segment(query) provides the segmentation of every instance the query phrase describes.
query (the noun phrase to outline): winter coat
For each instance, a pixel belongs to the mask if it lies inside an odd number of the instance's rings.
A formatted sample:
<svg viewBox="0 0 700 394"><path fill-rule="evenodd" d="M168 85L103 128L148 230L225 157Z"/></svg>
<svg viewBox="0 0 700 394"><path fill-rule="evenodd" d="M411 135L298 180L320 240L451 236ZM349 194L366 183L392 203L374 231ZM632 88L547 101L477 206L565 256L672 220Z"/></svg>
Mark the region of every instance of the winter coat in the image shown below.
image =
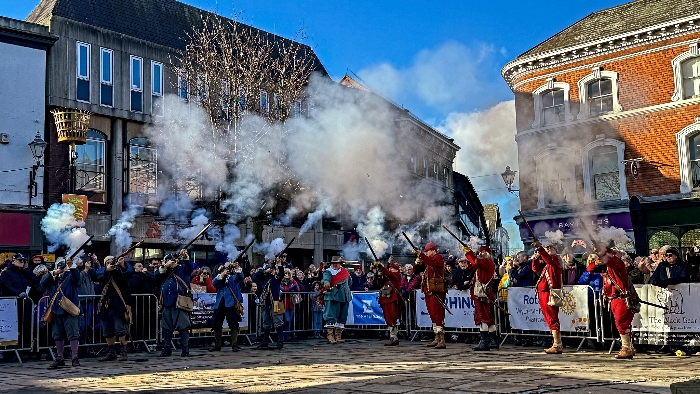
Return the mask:
<svg viewBox="0 0 700 394"><path fill-rule="evenodd" d="M194 262L187 260L180 260L179 265L173 268L168 268L161 266L155 276L155 281L160 284L161 297L164 307L175 307L179 295L185 295L187 290L191 291L191 275L194 270ZM175 275L180 278L175 278Z"/></svg>
<svg viewBox="0 0 700 394"><path fill-rule="evenodd" d="M366 282L366 275L362 274L363 275L356 275L353 273L350 274L353 284L351 288L351 291L364 291L364 286L363 286Z"/></svg>
<svg viewBox="0 0 700 394"><path fill-rule="evenodd" d="M670 264L664 261L658 265L649 282L653 285L665 288L670 285L685 283L689 282L689 277L687 271L687 264L678 258L674 264Z"/></svg>
<svg viewBox="0 0 700 394"><path fill-rule="evenodd" d="M601 290L603 287L603 275L599 272L591 272L585 271L581 276L577 284L582 285L589 285L592 289L588 289L588 293L589 300L594 299L595 295L599 295Z"/></svg>
<svg viewBox="0 0 700 394"><path fill-rule="evenodd" d="M512 268L508 273L510 282L510 287L526 287L533 286L535 282L534 275L532 268L532 264L531 260L528 260Z"/></svg>
<svg viewBox="0 0 700 394"><path fill-rule="evenodd" d="M34 274L30 268L19 268L13 265L12 265L0 275L0 291L3 296L12 296L17 297L19 294L27 292L27 287L35 287L39 282L38 278Z"/></svg>
<svg viewBox="0 0 700 394"><path fill-rule="evenodd" d="M154 290L156 287L155 280L154 276L148 273L139 272L133 274L128 283L132 294L154 294Z"/></svg>
<svg viewBox="0 0 700 394"><path fill-rule="evenodd" d="M243 296L240 289L240 284L243 281L244 277L242 272L238 273L235 273L225 276L221 274L217 275L212 281L213 286L216 288L216 301L213 309L217 309L222 301L225 303L225 307L229 308L234 306L236 300L243 303ZM236 299L233 298L235 294Z"/></svg>
<svg viewBox="0 0 700 394"><path fill-rule="evenodd" d="M57 295L51 308L54 314L61 315L69 313L59 306L59 302L64 295L77 306L79 306L79 296L78 291L80 283L80 271L76 268L63 273L57 278L56 278L50 273L44 276L41 283L44 288L48 289L49 302L53 299L54 295ZM62 294L59 292L59 285L61 286Z"/></svg>
<svg viewBox="0 0 700 394"><path fill-rule="evenodd" d="M453 270L452 277L452 286L454 287L456 286L458 290L464 291L468 290L472 287L472 283L474 279L474 271L467 269L463 270L459 267Z"/></svg>

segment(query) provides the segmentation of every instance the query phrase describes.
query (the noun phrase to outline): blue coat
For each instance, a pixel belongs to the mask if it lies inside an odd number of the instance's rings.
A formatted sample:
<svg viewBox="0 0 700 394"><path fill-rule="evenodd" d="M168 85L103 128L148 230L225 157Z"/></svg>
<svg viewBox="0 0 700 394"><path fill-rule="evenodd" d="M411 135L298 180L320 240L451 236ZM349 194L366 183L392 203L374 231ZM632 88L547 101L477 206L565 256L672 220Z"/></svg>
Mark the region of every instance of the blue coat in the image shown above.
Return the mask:
<svg viewBox="0 0 700 394"><path fill-rule="evenodd" d="M233 291L233 293L239 302L243 302L243 296L240 289L240 285L244 278L242 271L241 273L236 273L229 275L224 279L220 278L222 275L217 275L212 281L213 286L217 289L216 301L214 306L214 310L218 308L223 299L225 303L225 307L232 307L236 304L234 298L231 292Z"/></svg>
<svg viewBox="0 0 700 394"><path fill-rule="evenodd" d="M272 306L272 300L276 301L280 301L281 286L281 282L284 277L284 272L281 266L276 275L269 275L263 271L256 272L252 277L252 280L258 285L257 295L260 296L264 293L268 285L270 286L270 293L266 298L261 300L263 306Z"/></svg>
<svg viewBox="0 0 700 394"><path fill-rule="evenodd" d="M178 295L185 295L185 291L190 289L191 275L194 270L194 265L192 261L182 259L177 267L158 271L155 276L156 283L160 284L161 295L163 302L163 306L168 307L172 307L176 305ZM182 282L175 277L176 274L182 281Z"/></svg>
<svg viewBox="0 0 700 394"><path fill-rule="evenodd" d="M527 287L535 285L534 274L532 268L532 260L528 260L522 263L517 267L512 268L509 272L510 287Z"/></svg>
<svg viewBox="0 0 700 394"><path fill-rule="evenodd" d="M595 295L599 295L601 290L603 286L603 278L601 273L597 272L592 272L584 271L578 281L578 285L588 285L594 290L588 289L589 300L593 299Z"/></svg>
<svg viewBox="0 0 700 394"><path fill-rule="evenodd" d="M102 296L109 300L109 310L110 310L117 314L126 312L126 307L125 302L128 306L131 302L131 292L128 283L129 280L133 274L133 269L131 265L125 262L125 269L118 265L111 271L107 271L105 267L98 269L95 277L97 281L103 284L103 290L112 278L114 282L108 286L106 293ZM118 287L121 293L122 297L119 297L114 285ZM121 301L123 297L124 302Z"/></svg>
<svg viewBox="0 0 700 394"><path fill-rule="evenodd" d="M13 265L12 265L0 275L0 293L4 296L13 296L15 297L22 293L26 292L27 286L32 287L39 283L39 280L29 268L19 268Z"/></svg>
<svg viewBox="0 0 700 394"><path fill-rule="evenodd" d="M650 280L650 284L665 288L670 285L689 282L689 276L687 272L687 264L678 258L675 264L670 264L666 262L660 263L655 270Z"/></svg>
<svg viewBox="0 0 700 394"><path fill-rule="evenodd" d="M48 297L48 302L51 301L58 290L58 285L60 284L64 295L77 306L79 306L79 298L78 291L80 284L81 275L79 270L75 268L61 274L57 280L50 273L45 275L40 282L42 287L49 290ZM56 297L52 306L52 310L54 314L66 314L68 313L59 306L59 302L63 296L59 293Z"/></svg>

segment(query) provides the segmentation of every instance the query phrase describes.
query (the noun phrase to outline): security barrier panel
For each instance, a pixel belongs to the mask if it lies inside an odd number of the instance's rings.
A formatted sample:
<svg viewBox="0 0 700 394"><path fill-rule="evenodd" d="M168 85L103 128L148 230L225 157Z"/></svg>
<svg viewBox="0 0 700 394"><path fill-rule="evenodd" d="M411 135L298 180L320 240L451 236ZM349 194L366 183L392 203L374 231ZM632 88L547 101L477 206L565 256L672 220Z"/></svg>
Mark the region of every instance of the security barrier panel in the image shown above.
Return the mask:
<svg viewBox="0 0 700 394"><path fill-rule="evenodd" d="M33 347L33 335L35 325L33 321L36 308L31 298L0 297L0 353L10 352L14 352L18 362L22 363L19 351L30 351Z"/></svg>

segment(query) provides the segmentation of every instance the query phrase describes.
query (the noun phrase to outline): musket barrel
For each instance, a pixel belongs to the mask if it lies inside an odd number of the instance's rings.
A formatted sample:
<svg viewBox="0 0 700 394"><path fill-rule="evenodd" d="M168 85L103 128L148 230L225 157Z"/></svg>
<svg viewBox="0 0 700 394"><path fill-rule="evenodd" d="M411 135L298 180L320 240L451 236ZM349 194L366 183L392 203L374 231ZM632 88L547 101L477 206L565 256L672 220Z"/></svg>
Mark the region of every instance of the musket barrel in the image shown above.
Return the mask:
<svg viewBox="0 0 700 394"><path fill-rule="evenodd" d="M193 238L180 250L185 250L189 248L207 229L213 225L213 222L210 222Z"/></svg>
<svg viewBox="0 0 700 394"><path fill-rule="evenodd" d="M463 246L467 246L461 239L444 225L441 226L453 237Z"/></svg>
<svg viewBox="0 0 700 394"><path fill-rule="evenodd" d="M146 240L144 239L143 239L131 247L130 247L116 258L115 260L117 260L122 257L124 257L139 246Z"/></svg>
<svg viewBox="0 0 700 394"><path fill-rule="evenodd" d="M379 260L371 245L371 244L367 238L366 236L365 239L365 240L373 256L375 261L377 261Z"/></svg>
<svg viewBox="0 0 700 394"><path fill-rule="evenodd" d="M68 259L72 259L73 258L82 250L83 250L92 239L94 236L95 235L90 235L88 239L75 251L68 257Z"/></svg>

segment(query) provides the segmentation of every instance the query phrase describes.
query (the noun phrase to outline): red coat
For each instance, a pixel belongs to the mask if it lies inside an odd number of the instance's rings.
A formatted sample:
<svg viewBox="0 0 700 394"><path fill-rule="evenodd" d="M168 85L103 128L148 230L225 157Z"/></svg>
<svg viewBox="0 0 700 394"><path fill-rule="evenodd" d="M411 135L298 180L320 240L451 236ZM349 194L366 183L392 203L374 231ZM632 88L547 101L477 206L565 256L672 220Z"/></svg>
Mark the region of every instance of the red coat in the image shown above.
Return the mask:
<svg viewBox="0 0 700 394"><path fill-rule="evenodd" d="M380 278L382 288L388 281L393 285L394 289L391 294L391 297L388 298L379 296L379 304L384 304L398 301L401 281L401 274L398 272L392 272L387 268L382 266L381 269L382 276Z"/></svg>
<svg viewBox="0 0 700 394"><path fill-rule="evenodd" d="M534 272L539 273L543 276L545 272L548 272L550 280L552 284L552 288L558 289L562 288L562 277L563 271L561 261L558 255L550 256L544 248L540 246L537 250L540 257L532 261L532 268ZM537 292L549 292L550 287L547 278L541 277L537 285Z"/></svg>
<svg viewBox="0 0 700 394"><path fill-rule="evenodd" d="M470 251L466 253L466 257L469 269L470 270L475 271L475 282L472 286L472 295L474 292L474 287L476 283L476 279L478 276L478 281L483 284L489 283L493 278L495 271L495 264L492 259L488 258L478 258L474 252L470 250Z"/></svg>
<svg viewBox="0 0 700 394"><path fill-rule="evenodd" d="M444 274L445 266L443 258L440 254L435 254L432 258L427 256L425 253L420 253L419 258L426 264L426 268L423 274L424 279L422 286L422 291L427 294L427 280L430 279L440 278L444 278Z"/></svg>
<svg viewBox="0 0 700 394"><path fill-rule="evenodd" d="M609 275L623 291L628 292L632 289L630 289L628 274L624 263L611 249L607 248L600 256L601 262L607 266L607 275L603 275L604 280L603 291L607 298L613 298L619 295L619 292L608 278ZM594 269L596 264L592 263L588 265L587 270L591 273Z"/></svg>

